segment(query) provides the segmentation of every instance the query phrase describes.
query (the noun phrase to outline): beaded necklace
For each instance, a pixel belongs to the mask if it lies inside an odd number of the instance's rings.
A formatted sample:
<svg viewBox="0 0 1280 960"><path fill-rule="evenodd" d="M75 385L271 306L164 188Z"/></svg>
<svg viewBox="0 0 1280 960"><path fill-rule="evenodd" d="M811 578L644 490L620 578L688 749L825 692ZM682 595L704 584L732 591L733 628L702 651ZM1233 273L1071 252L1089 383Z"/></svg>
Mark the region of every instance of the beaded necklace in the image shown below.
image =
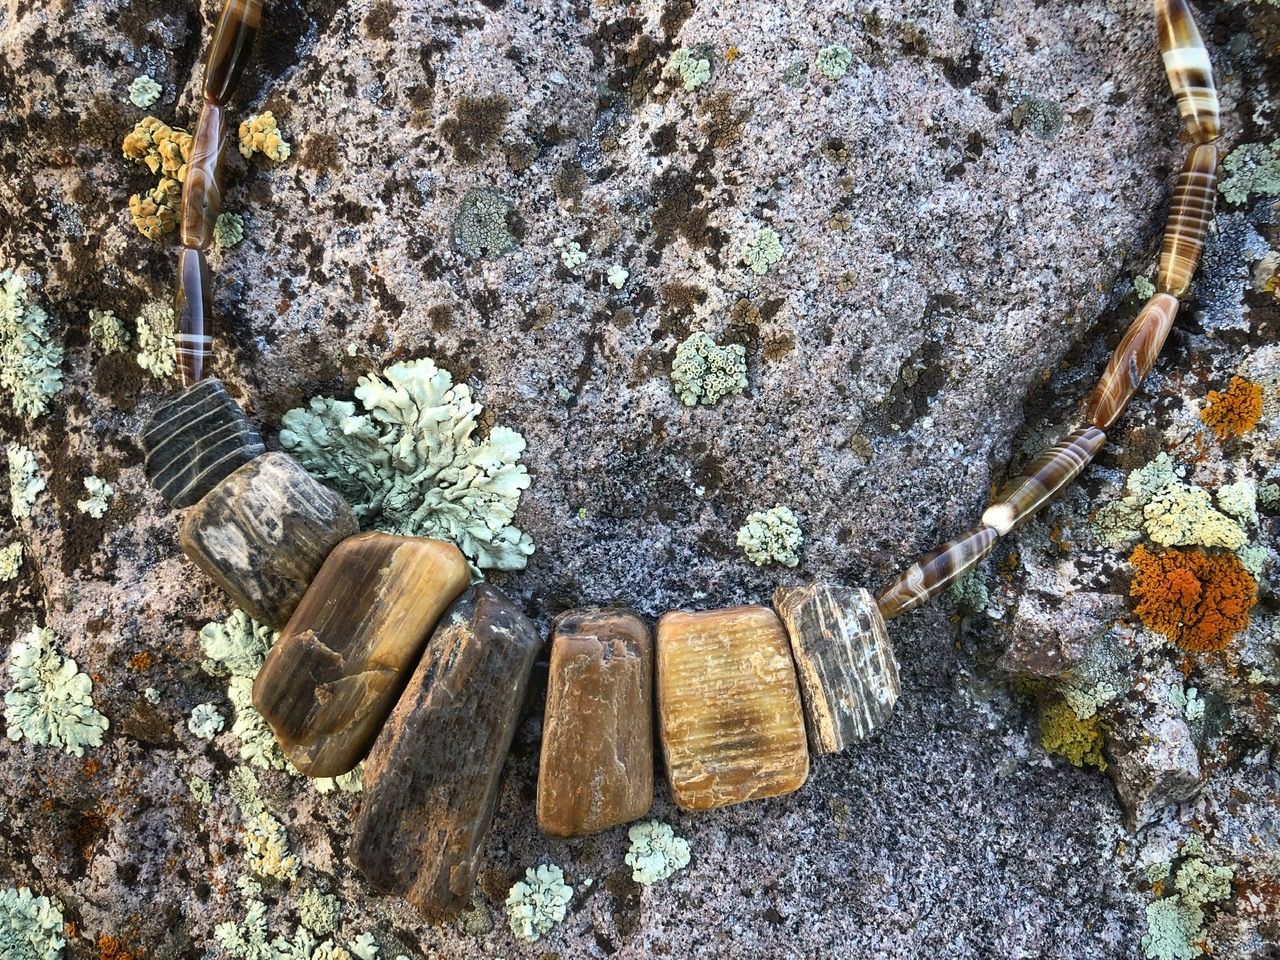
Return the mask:
<svg viewBox="0 0 1280 960"><path fill-rule="evenodd" d="M427 915L452 914L469 902L502 771L543 637L511 601L487 583L472 585L464 555L445 541L359 532L349 505L283 453L267 452L257 431L218 380L207 377L212 341L211 280L205 256L220 205L227 105L246 63L262 17L262 0L225 0L207 56L201 109L183 183L174 344L184 389L161 405L143 430L147 476L171 507L188 509L179 538L187 555L251 616L282 631L254 684L253 701L298 770L314 778L344 775L363 762L364 801L353 831L352 860L378 888L403 895ZM537 823L550 836L580 836L641 818L653 800L655 699L657 734L675 801L686 810L702 810L792 792L807 779L810 755L834 752L867 737L888 718L899 692L898 668L885 625L953 584L1064 489L1095 456L1162 349L1199 260L1214 209L1219 111L1211 64L1186 0L1154 0L1154 11L1165 69L1192 144L1176 183L1161 250L1156 290L1125 333L1084 405L1082 426L1039 455L992 500L977 526L920 558L879 593L823 583L775 590L773 605L664 614L653 633L635 613L615 608L570 611L553 622L537 799Z"/></svg>

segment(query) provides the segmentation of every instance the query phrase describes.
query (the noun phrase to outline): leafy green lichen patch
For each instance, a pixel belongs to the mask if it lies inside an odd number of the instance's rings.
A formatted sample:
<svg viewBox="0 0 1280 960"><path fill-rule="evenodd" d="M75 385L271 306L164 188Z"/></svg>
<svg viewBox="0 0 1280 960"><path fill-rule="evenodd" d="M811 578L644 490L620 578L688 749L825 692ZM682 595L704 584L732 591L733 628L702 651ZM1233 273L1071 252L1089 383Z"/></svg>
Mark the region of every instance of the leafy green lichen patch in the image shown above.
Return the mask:
<svg viewBox="0 0 1280 960"><path fill-rule="evenodd" d="M85 748L100 746L108 724L108 719L96 710L91 696L92 680L88 675L80 672L75 661L60 655L54 647L52 630L34 625L29 633L15 642L9 652L7 673L14 684L5 696L5 717L8 739L16 741L27 739L34 743L57 747L76 756L83 756Z"/></svg>

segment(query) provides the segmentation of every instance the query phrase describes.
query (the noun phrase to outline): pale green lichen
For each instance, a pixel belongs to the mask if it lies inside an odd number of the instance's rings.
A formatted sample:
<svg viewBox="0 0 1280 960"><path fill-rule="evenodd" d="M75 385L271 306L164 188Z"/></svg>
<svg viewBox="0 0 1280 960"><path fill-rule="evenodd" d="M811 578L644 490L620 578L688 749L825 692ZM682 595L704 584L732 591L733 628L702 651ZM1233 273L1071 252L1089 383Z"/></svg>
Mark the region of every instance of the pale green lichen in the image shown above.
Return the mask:
<svg viewBox="0 0 1280 960"><path fill-rule="evenodd" d="M1203 952L1194 942L1197 938L1203 921L1203 914L1200 910L1187 911L1177 898L1165 898L1149 904L1146 908L1147 930L1141 941L1144 956L1149 960L1193 960Z"/></svg>
<svg viewBox="0 0 1280 960"><path fill-rule="evenodd" d="M1280 510L1280 482L1269 481L1260 485L1258 491L1258 502L1265 510L1274 511Z"/></svg>
<svg viewBox="0 0 1280 960"><path fill-rule="evenodd" d="M851 51L846 47L837 43L825 47L818 52L816 59L818 68L823 75L832 81L841 79L846 73L853 60Z"/></svg>
<svg viewBox="0 0 1280 960"><path fill-rule="evenodd" d="M606 278L608 284L616 290L621 290L629 277L629 272L621 264L613 264L608 270Z"/></svg>
<svg viewBox="0 0 1280 960"><path fill-rule="evenodd" d="M709 80L711 72L711 62L702 49L686 48L682 47L674 52L669 59L663 71L664 75L678 77L685 90L692 91L702 86Z"/></svg>
<svg viewBox="0 0 1280 960"><path fill-rule="evenodd" d="M104 355L124 352L128 345L128 333L124 324L112 310L104 310L90 309L89 314L90 325L89 330L91 340Z"/></svg>
<svg viewBox="0 0 1280 960"><path fill-rule="evenodd" d="M287 833L283 825L264 809L247 821L244 842L244 852L246 861L250 869L259 876L271 878L290 883L298 877L301 865L299 859L290 852Z"/></svg>
<svg viewBox="0 0 1280 960"><path fill-rule="evenodd" d="M686 406L714 404L724 397L741 393L747 385L746 350L741 344L718 345L707 333L699 331L692 334L677 346L671 370L671 380L677 394Z"/></svg>
<svg viewBox="0 0 1280 960"><path fill-rule="evenodd" d="M114 493L114 488L110 483L95 476L91 476L84 479L84 485L88 494L86 499L78 501L76 505L78 510L96 519L104 517L109 507L110 500Z"/></svg>
<svg viewBox="0 0 1280 960"><path fill-rule="evenodd" d="M1131 473L1126 482L1127 495L1100 508L1093 517L1092 528L1096 537L1104 545L1116 550L1132 543L1144 533L1158 544L1165 546L1199 546L1237 550L1245 544L1246 537L1240 523L1215 508L1207 491L1184 481L1185 469L1176 464L1167 454L1161 453L1147 465ZM1224 487L1227 491L1227 503L1236 503L1240 498L1239 491Z"/></svg>
<svg viewBox="0 0 1280 960"><path fill-rule="evenodd" d="M212 786L205 780L197 775L192 775L187 783L193 797L201 804L208 804L212 802L213 798Z"/></svg>
<svg viewBox="0 0 1280 960"><path fill-rule="evenodd" d="M487 188L474 188L465 195L453 224L452 233L454 246L467 257L473 259L501 257L516 247L518 241L508 226L508 218L513 209L512 203L504 197Z"/></svg>
<svg viewBox="0 0 1280 960"><path fill-rule="evenodd" d="M327 936L336 932L341 917L340 900L335 896L325 894L314 888L308 888L298 897L298 915L301 924L314 933L320 936Z"/></svg>
<svg viewBox="0 0 1280 960"><path fill-rule="evenodd" d="M15 541L0 549L0 582L5 582L16 578L22 566L24 549L21 541Z"/></svg>
<svg viewBox="0 0 1280 960"><path fill-rule="evenodd" d="M291 937L281 936L272 937L267 922L267 907L260 898L262 889L255 884L239 884L249 898L245 916L239 923L228 921L215 925L214 937L223 956L236 960L377 960L379 953L377 945L369 934L363 934L345 948L330 939L322 939L314 932L300 925ZM397 956L396 960L408 960Z"/></svg>
<svg viewBox="0 0 1280 960"><path fill-rule="evenodd" d="M1148 276L1142 275L1134 276L1133 284L1134 290L1138 297L1143 300L1148 300L1153 297L1156 291L1155 285Z"/></svg>
<svg viewBox="0 0 1280 960"><path fill-rule="evenodd" d="M565 267L576 272L579 267L586 262L588 258L588 254L582 250L580 244L576 241L571 241L561 250L560 258Z"/></svg>
<svg viewBox="0 0 1280 960"><path fill-rule="evenodd" d="M1191 857L1179 867L1174 880L1174 885L1179 897L1187 907L1194 909L1229 899L1232 895L1233 869L1226 866L1214 866L1199 857Z"/></svg>
<svg viewBox="0 0 1280 960"><path fill-rule="evenodd" d="M159 691L155 688L149 686L144 689L143 694L144 699L150 704L154 706L159 704L161 699Z"/></svg>
<svg viewBox="0 0 1280 960"><path fill-rule="evenodd" d="M972 611L980 613L986 609L990 601L990 593L985 581L979 571L975 571L957 580L949 589L949 594L958 605Z"/></svg>
<svg viewBox="0 0 1280 960"><path fill-rule="evenodd" d="M459 546L474 570L522 570L534 548L531 538L512 524L521 494L531 483L521 459L526 443L520 434L504 426L492 426L486 438L477 438L477 419L482 411L466 384L455 384L450 374L427 359L393 365L380 376L361 377L355 395L365 412L357 413L355 403L324 397L313 398L307 408L288 411L281 420L280 444L314 475L346 497L362 527L446 540Z"/></svg>
<svg viewBox="0 0 1280 960"><path fill-rule="evenodd" d="M64 940L64 922L60 903L45 896L35 896L28 887L15 888L11 887L0 891L0 958L7 960L58 960L63 956Z"/></svg>
<svg viewBox="0 0 1280 960"><path fill-rule="evenodd" d="M1243 204L1254 194L1264 197L1280 196L1280 139L1269 144L1253 143L1241 144L1223 159L1219 188L1228 203Z"/></svg>
<svg viewBox="0 0 1280 960"><path fill-rule="evenodd" d="M1011 113L1011 121L1015 129L1020 130L1024 125L1039 139L1048 141L1056 138L1063 128L1065 116L1062 105L1050 99L1026 94Z"/></svg>
<svg viewBox="0 0 1280 960"><path fill-rule="evenodd" d="M1212 865L1205 860L1206 850L1202 837L1192 834L1181 849L1184 858L1173 873L1173 893L1147 906L1148 929L1141 942L1146 960L1192 960L1205 952L1202 943L1204 936L1205 908L1231 898L1234 870L1230 867ZM1188 706L1197 698L1192 696L1192 689L1186 698ZM1171 872L1166 869L1161 879L1167 879Z"/></svg>
<svg viewBox="0 0 1280 960"><path fill-rule="evenodd" d="M527 868L525 879L513 885L505 902L508 910L511 929L518 938L533 943L547 933L564 918L573 890L564 880L563 870L554 864L544 864L534 868Z"/></svg>
<svg viewBox="0 0 1280 960"><path fill-rule="evenodd" d="M784 252L780 237L771 227L761 227L743 247L742 259L755 274L762 275L767 274L772 265L780 260Z"/></svg>
<svg viewBox="0 0 1280 960"><path fill-rule="evenodd" d="M46 482L40 472L33 450L17 443L10 443L6 448L9 477L9 488L12 516L17 519L29 518L40 493L46 488Z"/></svg>
<svg viewBox="0 0 1280 960"><path fill-rule="evenodd" d="M1243 566L1256 580L1260 580L1270 556L1268 549L1262 545L1254 544L1246 544L1235 551Z"/></svg>
<svg viewBox="0 0 1280 960"><path fill-rule="evenodd" d="M12 270L2 270L0 274L0 385L10 393L14 413L26 418L38 417L47 411L49 399L61 389L63 350L60 344L54 342L48 328L48 317L44 310L30 301L28 282Z"/></svg>
<svg viewBox="0 0 1280 960"><path fill-rule="evenodd" d="M764 511L757 511L748 516L745 523L737 532L736 542L750 560L758 566L775 563L794 568L799 562L803 536L798 518L789 506L779 505Z"/></svg>
<svg viewBox="0 0 1280 960"><path fill-rule="evenodd" d="M214 228L214 241L218 248L232 248L244 238L244 221L240 215L230 212L223 212L216 217Z"/></svg>
<svg viewBox="0 0 1280 960"><path fill-rule="evenodd" d="M624 859L625 864L632 868L632 880L646 886L662 881L688 866L690 862L690 850L688 842L675 834L670 825L656 821L645 821L631 825L628 831L630 847Z"/></svg>
<svg viewBox="0 0 1280 960"><path fill-rule="evenodd" d="M1258 523L1257 504L1258 491L1256 483L1252 479L1246 478L1233 483L1224 485L1217 490L1215 497L1219 510L1246 524L1256 525Z"/></svg>
<svg viewBox="0 0 1280 960"><path fill-rule="evenodd" d="M133 80L129 87L128 98L133 105L141 109L146 109L152 106L159 98L163 87L149 75L141 75Z"/></svg>
<svg viewBox="0 0 1280 960"><path fill-rule="evenodd" d="M153 375L162 378L172 375L176 369L176 355L173 331L174 325L174 312L171 305L157 300L143 304L136 321L138 353L136 358L139 365Z"/></svg>
<svg viewBox="0 0 1280 960"><path fill-rule="evenodd" d="M211 703L200 703L193 709L187 723L188 729L197 737L204 740L210 740L224 728L225 719L215 705Z"/></svg>
<svg viewBox="0 0 1280 960"><path fill-rule="evenodd" d="M13 644L8 656L8 675L14 684L5 696L5 717L8 739L15 741L25 738L37 744L54 746L81 758L86 747L101 746L108 719L96 710L91 696L92 679L79 671L75 660L61 656L54 647L52 630L34 625L27 634Z"/></svg>

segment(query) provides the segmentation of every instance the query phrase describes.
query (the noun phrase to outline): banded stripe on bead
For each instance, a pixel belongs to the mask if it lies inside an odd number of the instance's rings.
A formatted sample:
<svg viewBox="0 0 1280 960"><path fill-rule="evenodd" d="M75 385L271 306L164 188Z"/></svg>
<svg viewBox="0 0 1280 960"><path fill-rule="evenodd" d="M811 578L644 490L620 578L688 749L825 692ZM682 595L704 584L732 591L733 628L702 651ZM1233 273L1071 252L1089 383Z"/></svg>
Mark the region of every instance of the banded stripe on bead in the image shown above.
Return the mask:
<svg viewBox="0 0 1280 960"><path fill-rule="evenodd" d="M1212 144L1203 144L1192 148L1178 178L1163 239L1157 282L1158 291L1180 297L1186 293L1199 262L1209 227L1213 219L1216 196L1217 147Z"/></svg>
<svg viewBox="0 0 1280 960"><path fill-rule="evenodd" d="M993 549L998 539L997 531L988 524L968 531L963 535L944 544L932 552L924 555L883 589L876 602L882 617L887 620L912 610L948 587L966 573Z"/></svg>
<svg viewBox="0 0 1280 960"><path fill-rule="evenodd" d="M1214 82L1211 61L1186 0L1155 0L1155 13L1162 56L1166 71L1179 111L1194 142L1200 144L1212 142L1219 135L1219 103Z"/></svg>
<svg viewBox="0 0 1280 960"><path fill-rule="evenodd" d="M1016 478L1010 483L997 499L982 515L982 523L993 528L1002 536L1022 525L1039 511L1052 497L1073 480L1096 454L1105 441L1105 433L1093 425L1075 430L1053 447L1043 452Z"/></svg>
<svg viewBox="0 0 1280 960"><path fill-rule="evenodd" d="M1094 426L1102 430L1108 429L1122 413L1153 365L1170 331L1179 306L1177 298L1167 293L1158 293L1150 299L1130 326L1112 355L1098 383L1086 401L1086 419Z"/></svg>

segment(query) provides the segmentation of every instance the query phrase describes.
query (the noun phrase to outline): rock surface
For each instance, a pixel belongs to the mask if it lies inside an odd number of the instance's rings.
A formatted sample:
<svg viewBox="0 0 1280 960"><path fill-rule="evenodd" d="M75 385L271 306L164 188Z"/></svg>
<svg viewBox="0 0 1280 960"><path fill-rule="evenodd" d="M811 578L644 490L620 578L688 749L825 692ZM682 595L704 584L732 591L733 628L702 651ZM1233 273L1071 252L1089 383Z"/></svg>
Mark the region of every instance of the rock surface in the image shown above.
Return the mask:
<svg viewBox="0 0 1280 960"><path fill-rule="evenodd" d="M525 571L498 582L541 628L570 607L624 602L652 620L667 609L765 602L776 585L822 579L877 588L915 557L974 524L992 485L1015 473L1073 414L1140 305L1130 281L1155 265L1168 198L1184 152L1145 1L1088 0L1069 6L1014 0L884 0L869 11L812 4L658 2L545 5L515 0L283 0L270 4L230 120L272 109L295 152L278 166L230 153L223 209L245 217L244 241L213 251L214 370L275 446L282 413L320 392L350 400L358 377L404 357L431 355L526 440L531 483L516 518L539 544ZM1250 273L1279 238L1265 201L1221 209L1207 262L1148 381L1076 488L983 562L990 603L980 614L944 596L891 624L903 691L891 720L873 741L820 761L797 794L700 815L679 812L660 779L653 813L690 842L691 865L659 887L632 883L623 828L575 842L543 839L532 812L539 733L535 708L518 731L483 858L476 909L450 925L428 926L402 899L377 895L345 860L359 796L319 793L284 769L256 768L264 802L284 825L303 879L263 894L273 935L292 933L301 890L324 887L342 900L344 928L384 936L383 957L578 956L872 955L1130 960L1141 953L1148 866L1197 830L1238 868L1241 903L1211 919L1214 957L1251 960L1280 938L1274 911L1250 906L1276 887L1275 653L1274 596L1227 659L1191 665L1220 720L1200 797L1131 836L1107 777L1045 756L1031 711L995 671L1020 595L1126 594L1125 553L1097 545L1088 518L1131 471L1168 449L1203 482L1267 478L1275 463L1275 429L1221 445L1199 429L1202 398L1278 340L1276 306ZM232 732L203 742L185 727L194 706L213 701L230 717L226 682L202 672L201 625L229 614L226 598L181 555L174 518L146 488L137 434L169 389L124 354L102 355L88 338L88 310L113 310L128 323L147 302L171 300L174 256L135 231L126 204L155 181L120 156L120 140L145 113L127 102L128 85L145 72L163 86L151 114L192 129L216 2L15 0L0 12L0 268L19 266L67 352L51 413L27 423L0 407L0 439L31 446L49 485L28 519L11 521L0 482L1 541L26 548L18 576L0 584L0 648L42 623L88 676L111 729L84 759L0 737L0 880L63 900L71 957L102 957L111 942L156 960L204 956L218 924L245 925L245 826L229 787L244 765ZM1272 139L1280 8L1251 1L1197 7L1223 92L1223 148ZM713 406L684 407L666 376L676 345L698 329L747 348L748 389ZM528 866L558 862L575 892L566 921L532 949L514 940L502 916L505 893ZM806 543L797 569L755 568L733 545L745 516L787 502L802 516ZM511 206L487 239L511 243L505 257L474 260L452 246L455 217L473 189ZM710 80L691 92L659 75L676 49L708 45ZM740 263L742 247L766 225L780 236L783 257L761 276ZM76 510L89 474L118 489L103 520ZM849 73L833 82L814 69L817 51L836 42L851 49ZM1144 635L1140 660L1182 665L1177 652ZM559 253L576 240L588 259L572 271ZM630 272L621 290L604 282L615 263ZM1273 513L1255 539L1275 542Z"/></svg>

